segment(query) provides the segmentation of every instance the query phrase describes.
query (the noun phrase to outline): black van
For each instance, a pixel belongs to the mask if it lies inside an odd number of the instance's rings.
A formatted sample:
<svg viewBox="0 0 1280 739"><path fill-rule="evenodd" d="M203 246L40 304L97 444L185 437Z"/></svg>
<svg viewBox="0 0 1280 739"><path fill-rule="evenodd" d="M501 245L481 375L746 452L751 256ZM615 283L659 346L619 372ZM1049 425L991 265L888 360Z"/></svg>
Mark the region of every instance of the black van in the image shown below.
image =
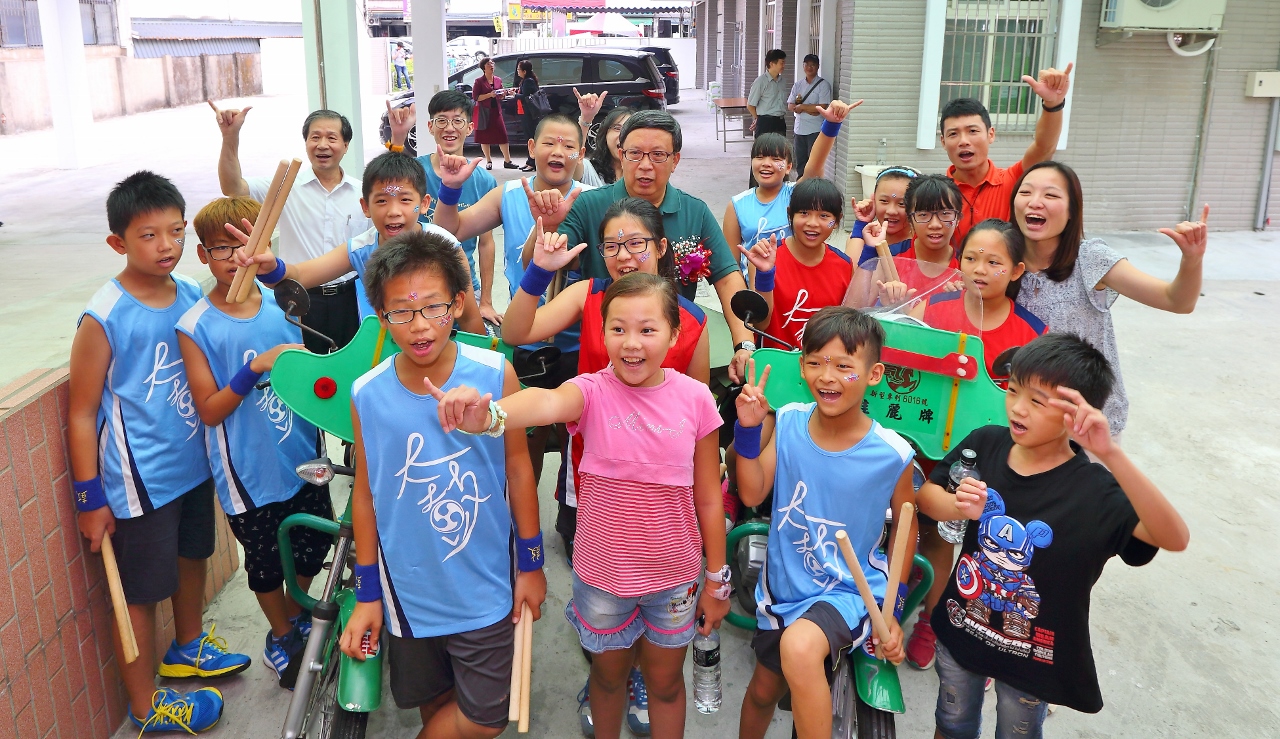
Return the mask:
<svg viewBox="0 0 1280 739"><path fill-rule="evenodd" d="M514 65L521 59L530 60L541 87L547 92L553 110L564 113L575 120L580 116L574 87L580 94L609 92L602 113L618 105L639 109L666 110L667 100L666 78L660 72L651 53L639 50L591 47L558 50L542 50L494 55L495 76L500 78L504 87L515 87L518 83ZM522 129L515 98L502 101L503 114L509 141L522 146L529 137ZM471 95L473 82L482 75L480 64L473 64L449 75L449 87ZM392 108L407 107L413 100L412 93L407 91L391 98ZM390 127L384 111L381 121L381 138L384 143L390 139ZM406 143L406 152L416 154L416 129ZM422 100L418 115L421 121L426 119L426 100ZM466 143L473 144L473 138L469 136Z"/></svg>
<svg viewBox="0 0 1280 739"><path fill-rule="evenodd" d="M666 101L668 105L674 105L679 103L679 69L669 48L651 46L649 47L641 47L637 50L653 54L659 71L663 75L666 88Z"/></svg>

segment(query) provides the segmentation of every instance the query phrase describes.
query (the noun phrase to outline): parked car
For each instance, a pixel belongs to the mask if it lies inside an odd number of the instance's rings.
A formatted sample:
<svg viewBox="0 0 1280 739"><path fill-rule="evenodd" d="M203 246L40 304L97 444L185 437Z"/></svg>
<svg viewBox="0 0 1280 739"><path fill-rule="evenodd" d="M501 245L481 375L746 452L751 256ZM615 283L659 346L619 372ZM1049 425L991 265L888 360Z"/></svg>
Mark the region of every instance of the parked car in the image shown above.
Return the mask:
<svg viewBox="0 0 1280 739"><path fill-rule="evenodd" d="M670 105L679 104L679 70L670 49L663 47L649 46L651 47L639 47L639 51L650 53L654 55L658 70L663 76L666 88L666 103Z"/></svg>
<svg viewBox="0 0 1280 739"><path fill-rule="evenodd" d="M561 112L576 120L579 113L574 87L580 94L609 92L602 112L619 105L639 109L665 110L667 105L665 77L659 72L654 55L640 50L582 47L570 49L533 51L494 55L495 73L507 88L516 86L515 64L522 59L529 59L542 88L547 92L553 110ZM511 143L522 144L529 138L522 128L515 97L502 101L503 117ZM471 95L473 83L482 75L480 64L471 64L449 75L449 87ZM392 108L404 107L413 102L412 92L404 92L391 97ZM384 111L381 121L381 136L384 143L390 139L390 127ZM406 141L406 152L416 154L416 126ZM418 115L425 121L426 100L422 100ZM465 144L473 144L473 137L469 136Z"/></svg>
<svg viewBox="0 0 1280 739"><path fill-rule="evenodd" d="M471 63L477 63L489 55L490 44L491 38L480 36L460 36L449 40L446 45L446 56L457 60L459 66L465 66Z"/></svg>

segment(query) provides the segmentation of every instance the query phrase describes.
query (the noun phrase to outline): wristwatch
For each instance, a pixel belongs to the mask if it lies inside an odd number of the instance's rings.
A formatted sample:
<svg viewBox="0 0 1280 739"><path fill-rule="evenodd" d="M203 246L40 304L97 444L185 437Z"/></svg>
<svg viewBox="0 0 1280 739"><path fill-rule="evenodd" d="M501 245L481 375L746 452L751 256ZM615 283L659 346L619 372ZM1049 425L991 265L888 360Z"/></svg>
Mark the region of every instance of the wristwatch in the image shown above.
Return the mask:
<svg viewBox="0 0 1280 739"><path fill-rule="evenodd" d="M745 350L752 352L756 351L758 347L756 345L753 341L743 341L734 345L735 354L738 351Z"/></svg>
<svg viewBox="0 0 1280 739"><path fill-rule="evenodd" d="M731 572L730 568L726 563L717 573L710 570L705 571L706 584L705 589L713 597L720 600L727 600L731 594L732 588L730 580L731 576Z"/></svg>

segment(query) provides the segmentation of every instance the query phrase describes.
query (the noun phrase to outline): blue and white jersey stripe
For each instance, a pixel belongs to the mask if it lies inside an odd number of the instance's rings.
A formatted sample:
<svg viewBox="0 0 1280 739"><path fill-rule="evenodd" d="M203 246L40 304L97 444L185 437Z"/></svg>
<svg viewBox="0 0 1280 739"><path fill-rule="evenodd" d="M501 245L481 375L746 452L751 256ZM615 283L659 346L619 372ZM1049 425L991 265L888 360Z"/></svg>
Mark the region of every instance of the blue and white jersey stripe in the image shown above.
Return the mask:
<svg viewBox="0 0 1280 739"><path fill-rule="evenodd" d="M868 631L865 623L866 609L836 543L836 533L846 531L875 598L882 601L887 580L887 561L878 548L888 507L898 481L914 456L910 445L897 434L875 422L859 444L836 453L820 449L809 436L808 423L816 403L790 403L777 411L775 439L777 458L767 559L756 588L757 622L760 629L771 630L787 627L818 601L829 603L841 613L850 629L864 638Z"/></svg>
<svg viewBox="0 0 1280 739"><path fill-rule="evenodd" d="M210 477L209 466L200 446L202 426L191 397L174 328L179 317L202 297L199 284L189 277L173 273L177 296L170 306L160 309L145 305L128 293L116 279L107 283L93 296L77 323L89 316L103 328L112 352L98 412L99 474L114 517L135 518L167 504Z"/></svg>

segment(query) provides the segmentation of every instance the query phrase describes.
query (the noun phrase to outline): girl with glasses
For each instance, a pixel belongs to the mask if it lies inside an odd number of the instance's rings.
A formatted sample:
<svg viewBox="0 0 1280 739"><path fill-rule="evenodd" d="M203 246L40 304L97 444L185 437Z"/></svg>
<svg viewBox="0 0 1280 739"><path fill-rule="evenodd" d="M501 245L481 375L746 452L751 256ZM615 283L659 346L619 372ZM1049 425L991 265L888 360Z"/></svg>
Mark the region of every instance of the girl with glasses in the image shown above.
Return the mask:
<svg viewBox="0 0 1280 739"><path fill-rule="evenodd" d="M898 280L888 280L883 270L872 270L866 262L859 265L859 273L876 272L861 279L855 276L859 284L875 285L865 293L875 296L881 305L897 304L937 287L940 279L960 268L951 243L960 218L963 201L960 191L952 179L943 175L929 174L912 179L905 193L906 211L911 237L910 246L893 257ZM869 224L862 234L867 246L873 249L886 241L883 224Z"/></svg>

